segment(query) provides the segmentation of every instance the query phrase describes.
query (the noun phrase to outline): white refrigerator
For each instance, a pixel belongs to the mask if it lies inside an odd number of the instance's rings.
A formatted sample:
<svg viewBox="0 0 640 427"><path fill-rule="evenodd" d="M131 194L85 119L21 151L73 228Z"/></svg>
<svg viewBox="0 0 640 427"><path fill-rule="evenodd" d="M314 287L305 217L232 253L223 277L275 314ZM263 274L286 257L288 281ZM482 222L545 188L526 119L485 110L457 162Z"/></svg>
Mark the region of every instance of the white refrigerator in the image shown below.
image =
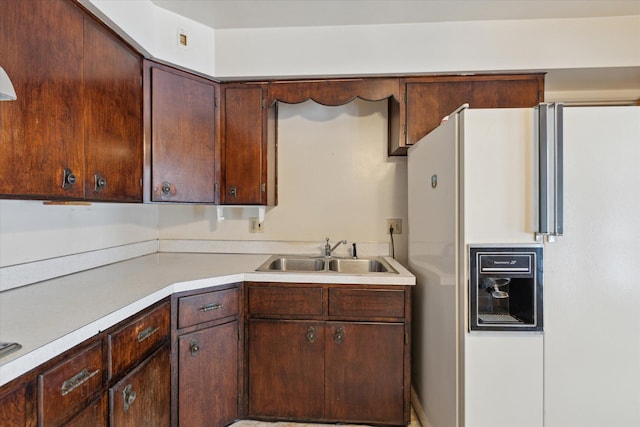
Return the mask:
<svg viewBox="0 0 640 427"><path fill-rule="evenodd" d="M424 427L640 427L640 107L550 107L561 115L552 117L550 128L542 129L535 109L460 109L408 151L408 198L409 268L418 279L413 294L412 402ZM469 247L477 245L542 246L543 327L541 331L469 331ZM541 149L539 135L555 138L562 144ZM552 226L548 237L538 235L540 224Z"/></svg>

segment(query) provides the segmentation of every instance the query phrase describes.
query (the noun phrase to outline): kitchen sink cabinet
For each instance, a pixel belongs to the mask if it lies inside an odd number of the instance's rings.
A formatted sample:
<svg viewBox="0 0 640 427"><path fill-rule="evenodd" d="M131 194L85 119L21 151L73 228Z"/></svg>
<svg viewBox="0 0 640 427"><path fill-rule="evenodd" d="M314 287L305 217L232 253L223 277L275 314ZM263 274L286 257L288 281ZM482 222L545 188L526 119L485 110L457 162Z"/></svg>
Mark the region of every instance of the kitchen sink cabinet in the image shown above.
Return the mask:
<svg viewBox="0 0 640 427"><path fill-rule="evenodd" d="M282 419L308 421L366 423L397 425L406 425L410 418L410 288L401 286L365 286L249 283L247 292L248 322L247 348L248 358L248 417L262 419ZM292 312L287 313L286 307L295 307Z"/></svg>
<svg viewBox="0 0 640 427"><path fill-rule="evenodd" d="M216 192L218 159L216 104L218 93L218 84L212 81L168 66L145 60L144 64L145 120L145 139L149 145L145 151L145 200L155 202L205 203L214 204L217 200Z"/></svg>
<svg viewBox="0 0 640 427"><path fill-rule="evenodd" d="M266 105L267 84L257 83L226 83L221 86L221 150L222 154L221 161L222 185L220 203L226 205L276 205L275 182L275 123L278 105Z"/></svg>
<svg viewBox="0 0 640 427"><path fill-rule="evenodd" d="M325 378L324 345L324 327L323 322L298 320L251 319L249 323L248 344L249 351L248 374L249 416L275 419L310 420L320 420L324 418L324 405L325 397L324 384Z"/></svg>
<svg viewBox="0 0 640 427"><path fill-rule="evenodd" d="M0 55L3 59L3 66L12 79L17 95L16 101L2 103L0 110L0 138L3 142L3 154L0 158L0 195L4 197L42 199L91 200L142 202L142 106L141 57L74 2L69 0L37 1L18 1L2 0L0 19Z"/></svg>
<svg viewBox="0 0 640 427"><path fill-rule="evenodd" d="M173 406L177 408L174 424L191 427L204 426L226 426L240 417L240 400L242 384L240 363L242 351L242 338L239 325L241 321L239 310L241 287L236 284L229 287L207 291L189 292L174 296L174 368L174 375Z"/></svg>

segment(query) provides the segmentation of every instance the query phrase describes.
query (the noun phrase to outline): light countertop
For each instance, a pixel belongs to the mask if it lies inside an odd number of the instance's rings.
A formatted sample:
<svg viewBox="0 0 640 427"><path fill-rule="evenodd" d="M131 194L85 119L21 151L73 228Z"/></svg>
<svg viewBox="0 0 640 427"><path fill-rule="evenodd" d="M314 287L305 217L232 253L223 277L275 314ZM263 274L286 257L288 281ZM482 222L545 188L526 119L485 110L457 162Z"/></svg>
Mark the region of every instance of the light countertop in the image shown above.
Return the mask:
<svg viewBox="0 0 640 427"><path fill-rule="evenodd" d="M259 281L305 283L373 284L394 285L415 285L415 277L396 261L389 257L384 257L400 274L379 274L359 275L322 273L254 272L256 268L268 259L271 255L191 253L156 253L6 291L0 293L0 342L19 342L23 348L0 358L0 386L162 299L174 293L246 281Z"/></svg>

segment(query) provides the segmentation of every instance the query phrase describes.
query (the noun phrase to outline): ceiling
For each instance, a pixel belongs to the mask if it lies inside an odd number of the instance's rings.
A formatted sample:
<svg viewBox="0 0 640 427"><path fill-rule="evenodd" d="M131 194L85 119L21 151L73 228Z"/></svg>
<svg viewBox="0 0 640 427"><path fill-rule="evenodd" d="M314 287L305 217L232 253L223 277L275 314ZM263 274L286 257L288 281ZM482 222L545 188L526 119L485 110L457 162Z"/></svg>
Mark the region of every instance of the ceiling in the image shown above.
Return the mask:
<svg viewBox="0 0 640 427"><path fill-rule="evenodd" d="M156 5L217 30L251 28L397 24L461 21L493 20L574 18L640 15L640 0L150 0ZM625 91L623 98L637 100L640 96L640 67L549 70L545 80L546 93L555 92L566 99L568 90L572 93L603 91L619 91L614 95L608 94L604 97L616 96Z"/></svg>
<svg viewBox="0 0 640 427"><path fill-rule="evenodd" d="M460 21L515 19L535 19L568 18L640 15L640 0L151 0L156 5L216 29L282 27L391 24Z"/></svg>

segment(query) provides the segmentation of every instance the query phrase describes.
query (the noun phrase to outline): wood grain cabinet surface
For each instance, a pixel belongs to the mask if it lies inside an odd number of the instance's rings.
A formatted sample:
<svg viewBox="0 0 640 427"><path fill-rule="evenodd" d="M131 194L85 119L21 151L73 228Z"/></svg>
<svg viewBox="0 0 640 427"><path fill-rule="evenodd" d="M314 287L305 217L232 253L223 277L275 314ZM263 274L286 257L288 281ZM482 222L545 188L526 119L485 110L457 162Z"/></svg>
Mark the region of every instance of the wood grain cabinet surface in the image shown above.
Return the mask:
<svg viewBox="0 0 640 427"><path fill-rule="evenodd" d="M146 139L150 145L146 151L145 165L147 177L145 200L154 202L213 203L217 202L216 187L217 150L216 101L218 86L216 82L167 66L146 60L144 64L145 108L145 127Z"/></svg>
<svg viewBox="0 0 640 427"><path fill-rule="evenodd" d="M402 129L406 133L400 138L398 147L390 147L390 152L406 153L406 148L416 143L439 125L442 119L464 103L468 103L470 108L520 108L533 107L544 100L544 74L495 74L493 75L446 76L415 77L403 79L401 83L404 87L405 95L405 104L401 110Z"/></svg>
<svg viewBox="0 0 640 427"><path fill-rule="evenodd" d="M138 365L109 389L109 413L110 425L114 427L126 426L131 427L144 426L169 427L171 422L171 414L170 345L167 343Z"/></svg>
<svg viewBox="0 0 640 427"><path fill-rule="evenodd" d="M0 54L3 66L12 79L17 95L17 101L3 103L0 107L0 138L3 144L3 153L0 157L0 196L20 198L142 202L142 109L141 56L86 13L77 3L69 0L53 0L45 2L34 0L0 0Z"/></svg>
<svg viewBox="0 0 640 427"><path fill-rule="evenodd" d="M242 354L243 342L240 325L243 321L240 306L242 287L240 283L219 288L181 293L173 296L174 307L173 352L173 378L172 405L175 409L174 414L174 425L189 427L205 426L210 427L222 427L241 417L241 399L243 384Z"/></svg>
<svg viewBox="0 0 640 427"><path fill-rule="evenodd" d="M358 286L249 283L247 292L248 320L247 328L248 416L256 419L362 423L394 425L406 425L410 419L410 288L402 286ZM307 309L303 307L319 307L321 311ZM292 308L288 311L281 308L287 306Z"/></svg>
<svg viewBox="0 0 640 427"><path fill-rule="evenodd" d="M0 419L2 426L11 427L15 427L36 426L35 402L36 400L33 394L33 384L22 382L20 378L16 384L6 385L0 389Z"/></svg>
<svg viewBox="0 0 640 427"><path fill-rule="evenodd" d="M102 344L102 340L96 340L87 348L79 352L69 351L64 359L58 364L38 376L38 414L39 424L45 426L52 426L59 425L84 408L89 400L96 397L103 389L106 375L104 374Z"/></svg>
<svg viewBox="0 0 640 427"><path fill-rule="evenodd" d="M236 84L227 83L222 86L221 93L222 110L221 115L222 154L221 161L222 181L221 204L230 205L276 205L275 198L275 123L277 112L277 105L266 105L267 85L259 83Z"/></svg>

